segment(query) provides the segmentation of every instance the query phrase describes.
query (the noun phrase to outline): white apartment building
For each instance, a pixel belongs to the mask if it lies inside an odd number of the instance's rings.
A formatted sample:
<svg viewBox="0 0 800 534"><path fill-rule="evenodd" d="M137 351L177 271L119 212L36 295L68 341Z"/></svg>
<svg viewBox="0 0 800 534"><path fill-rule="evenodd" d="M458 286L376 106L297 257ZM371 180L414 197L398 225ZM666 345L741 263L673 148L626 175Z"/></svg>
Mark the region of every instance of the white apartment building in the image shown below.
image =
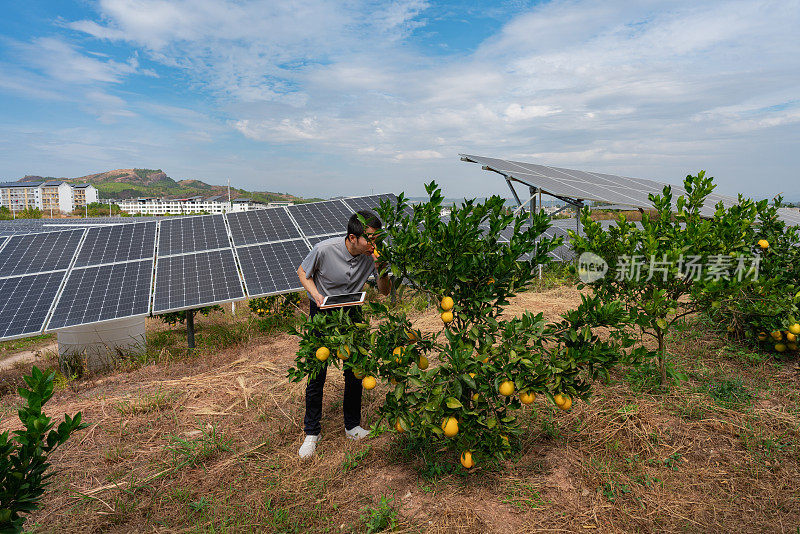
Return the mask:
<svg viewBox="0 0 800 534"><path fill-rule="evenodd" d="M153 215L204 213L216 214L221 213L247 211L255 209L263 209L268 207L264 204L247 198L238 198L229 202L224 194L205 198L199 196L187 198L171 198L143 197L132 199L126 199L114 201L121 210L130 214Z"/></svg>
<svg viewBox="0 0 800 534"><path fill-rule="evenodd" d="M28 208L37 208L45 212L57 212L68 213L89 203L98 202L99 198L97 189L90 184L71 184L58 180L49 181L21 182L0 183L0 204L13 212L18 212Z"/></svg>

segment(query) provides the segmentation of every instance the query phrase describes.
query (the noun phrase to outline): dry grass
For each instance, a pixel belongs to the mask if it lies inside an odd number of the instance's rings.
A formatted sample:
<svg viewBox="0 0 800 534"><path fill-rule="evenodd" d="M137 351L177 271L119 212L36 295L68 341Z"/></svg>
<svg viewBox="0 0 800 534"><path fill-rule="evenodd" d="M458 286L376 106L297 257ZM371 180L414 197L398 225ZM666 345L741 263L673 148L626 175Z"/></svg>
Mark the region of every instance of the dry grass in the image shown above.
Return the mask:
<svg viewBox="0 0 800 534"><path fill-rule="evenodd" d="M647 391L629 369L619 369L608 383L599 384L591 404L576 403L571 413L561 413L541 399L525 411L526 432L518 456L499 465L480 465L469 473L449 468L455 459L445 455L426 465L408 444L387 433L358 444L345 439L341 421L342 375L330 370L324 404L323 437L314 460L302 463L295 454L302 440L304 386L286 380L298 341L287 334L264 336L252 329L231 347L188 355L179 350L181 338L162 325L150 325L173 342L160 348L170 353L115 374L75 381L57 393L47 408L51 416L82 411L90 426L67 443L53 458L58 471L40 509L26 524L36 532L368 532L370 518L385 517L397 532L463 533L498 532L793 532L800 523L800 398L795 361L778 361L728 346L726 339L697 322L672 337L672 360L689 378L667 394ZM563 288L517 296L508 312L541 311L550 319L579 302L577 290ZM363 396L364 423L373 422L386 390L381 386ZM426 331L438 328L435 311L419 312L414 322ZM216 314L200 320L203 327L233 323L231 316ZM12 411L2 411L1 428L17 424ZM19 401L9 392L0 401L8 407Z"/></svg>

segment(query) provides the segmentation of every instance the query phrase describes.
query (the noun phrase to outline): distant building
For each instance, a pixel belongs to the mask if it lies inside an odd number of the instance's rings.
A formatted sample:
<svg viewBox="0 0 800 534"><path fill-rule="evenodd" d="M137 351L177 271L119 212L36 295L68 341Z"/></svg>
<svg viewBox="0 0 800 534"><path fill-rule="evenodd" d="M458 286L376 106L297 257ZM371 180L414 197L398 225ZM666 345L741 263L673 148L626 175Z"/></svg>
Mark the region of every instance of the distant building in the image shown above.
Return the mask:
<svg viewBox="0 0 800 534"><path fill-rule="evenodd" d="M130 214L156 215L202 213L213 214L244 211L267 208L265 204L246 198L238 198L229 202L224 194L205 198L199 196L183 198L144 197L114 201L121 210Z"/></svg>
<svg viewBox="0 0 800 534"><path fill-rule="evenodd" d="M0 204L13 212L18 212L28 208L37 208L46 212L54 212L69 213L90 203L99 201L98 191L92 184L72 184L59 180L51 180L49 181L19 182L0 183Z"/></svg>
<svg viewBox="0 0 800 534"><path fill-rule="evenodd" d="M266 208L271 208L286 207L294 205L294 202L290 201L271 201L266 204Z"/></svg>

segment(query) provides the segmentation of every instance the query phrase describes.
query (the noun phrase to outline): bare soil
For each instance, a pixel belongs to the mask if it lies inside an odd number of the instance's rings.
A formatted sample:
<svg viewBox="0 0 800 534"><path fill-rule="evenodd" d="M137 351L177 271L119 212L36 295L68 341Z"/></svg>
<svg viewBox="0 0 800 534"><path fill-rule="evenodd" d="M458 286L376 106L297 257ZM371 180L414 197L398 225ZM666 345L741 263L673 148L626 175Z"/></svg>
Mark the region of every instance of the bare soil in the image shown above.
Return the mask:
<svg viewBox="0 0 800 534"><path fill-rule="evenodd" d="M460 467L432 474L403 440L390 432L357 442L345 439L341 410L343 377L331 368L325 390L322 438L315 458L301 462L296 453L303 439L304 383L290 383L286 377L298 347L297 338L287 334L256 337L234 346L102 376L74 380L55 394L45 411L56 419L80 411L88 425L52 457L56 473L39 509L25 526L36 532L367 532L368 514L381 509L381 498L390 498L387 509L396 511L396 531L442 533L579 532L795 532L800 522L800 377L794 360L752 359L709 328L698 323L671 339L671 356L688 377L668 393L638 391L625 368L597 387L590 403L578 402L565 414L541 398L524 411L526 430L517 456L499 464L480 463L468 473ZM568 287L520 294L506 310L509 315L532 310L551 320L580 303L579 291ZM710 385L738 379L754 400L747 406L720 406L709 394ZM9 390L0 397L0 430L18 428L15 407L21 399ZM389 386L382 384L363 396L364 427L373 422ZM417 313L413 324L424 331L439 331L438 311ZM199 320L200 327L230 320L229 315L216 314ZM457 464L456 458L442 450L441 466ZM166 329L153 323L151 331Z"/></svg>

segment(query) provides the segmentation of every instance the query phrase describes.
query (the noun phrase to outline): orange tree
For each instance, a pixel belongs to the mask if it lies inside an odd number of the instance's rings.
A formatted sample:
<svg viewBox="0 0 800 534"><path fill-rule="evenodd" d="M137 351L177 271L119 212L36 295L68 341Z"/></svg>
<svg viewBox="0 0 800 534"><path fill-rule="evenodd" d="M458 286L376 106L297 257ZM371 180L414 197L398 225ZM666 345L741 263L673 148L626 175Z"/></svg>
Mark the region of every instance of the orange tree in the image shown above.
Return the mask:
<svg viewBox="0 0 800 534"><path fill-rule="evenodd" d="M729 219L724 221L715 216L715 231L717 238L731 249L731 253L756 255L758 261L751 274L740 281L737 277L723 278L698 288L693 293L693 298L700 302L707 315L717 324L724 324L732 337L752 344L767 347L778 352L797 352L800 335L800 309L800 251L797 227L790 227L778 216L779 198L778 204L770 206L766 199L750 205L737 224Z"/></svg>
<svg viewBox="0 0 800 534"><path fill-rule="evenodd" d="M573 398L588 398L593 380L614 365L633 342L619 326L626 321L625 309L618 303L603 304L598 298L585 297L578 309L566 314L559 323L547 324L541 315L526 314L509 320L501 315L510 298L532 280L535 266L548 262L547 255L560 241L541 237L550 222L543 213L529 218L509 214L500 197L493 197L482 203L467 201L451 210L448 221L440 218L443 198L435 182L426 186L430 201L409 207L401 194L396 205L385 202L378 211L386 226L377 248L396 279L440 301L442 330L423 334L404 316L379 303L371 303L372 325L354 323L344 312L315 317L297 330L301 338L295 369L290 369L290 378L299 380L332 361L364 376L364 387L372 388L377 378L392 385L379 412L393 430L427 442L440 439L444 446L461 453L461 464L469 468L483 457L503 457L513 446L514 438L522 432L516 412L540 393L564 409L569 409ZM333 351L340 352L345 346L350 351L346 359L333 358ZM501 240L502 231L510 232L509 243ZM439 361L429 366L429 358Z"/></svg>
<svg viewBox="0 0 800 534"><path fill-rule="evenodd" d="M655 214L643 213L641 224L630 222L621 214L615 226L604 229L600 223L591 220L588 207L581 214L585 235L580 237L571 231L571 243L579 258L578 268L583 280L603 302L621 301L643 336L650 336L657 341L657 350L648 353L649 357L640 363L648 369L656 359L661 385L666 386L671 378L680 378L667 359L667 336L676 321L685 316L703 310L706 305L703 300L689 297L721 285L727 277L736 285L747 276L754 260L747 238L757 210L753 202L741 198L737 204L727 208L718 203L713 217L701 216L701 209L714 188L713 179L701 171L697 176L687 176L683 184L687 194L674 201L671 186L664 187L662 195L649 195ZM607 270L605 276L593 276L585 267L590 262L605 263Z"/></svg>

